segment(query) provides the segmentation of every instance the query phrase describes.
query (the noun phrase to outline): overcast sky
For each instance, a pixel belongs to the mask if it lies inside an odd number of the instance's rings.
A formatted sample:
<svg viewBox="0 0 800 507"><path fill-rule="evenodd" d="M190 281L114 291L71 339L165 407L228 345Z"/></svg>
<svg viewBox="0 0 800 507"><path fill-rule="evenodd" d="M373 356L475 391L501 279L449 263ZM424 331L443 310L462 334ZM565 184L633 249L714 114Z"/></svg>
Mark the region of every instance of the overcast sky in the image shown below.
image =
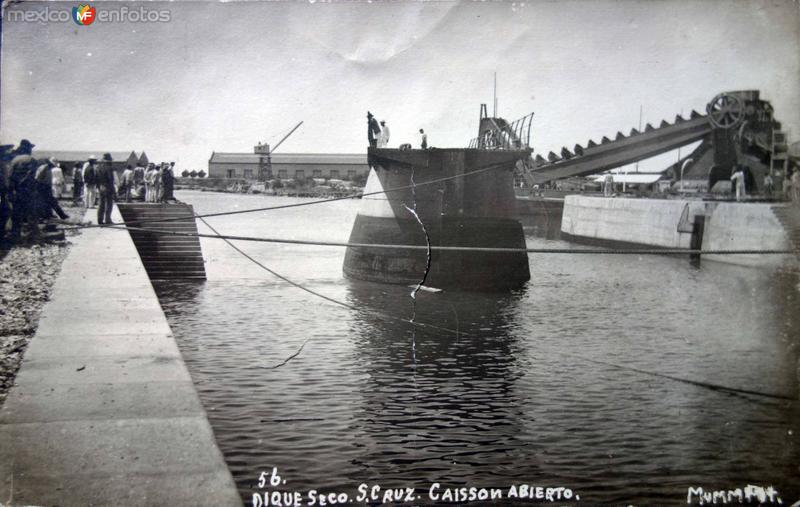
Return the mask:
<svg viewBox="0 0 800 507"><path fill-rule="evenodd" d="M726 90L757 89L771 102L793 141L800 135L800 2L666 1L517 2L271 3L241 2L135 2L93 3L98 11L128 7L170 11L168 23L94 23L86 27L69 22L28 23L3 21L0 141L11 144L26 136L42 149L145 150L152 160L176 160L180 169L205 168L212 150L250 152L257 141L275 141L302 119L305 124L280 147L281 152L365 152L367 110L390 123L393 144L416 141L414 132L425 127L433 147L461 147L476 135L480 103L491 104L493 73L497 71L499 115L512 120L534 110L533 145L537 152L555 150L638 126L640 104L645 122L672 121L678 112L702 111L713 96ZM78 3L22 3L10 7L17 10L70 9Z"/></svg>

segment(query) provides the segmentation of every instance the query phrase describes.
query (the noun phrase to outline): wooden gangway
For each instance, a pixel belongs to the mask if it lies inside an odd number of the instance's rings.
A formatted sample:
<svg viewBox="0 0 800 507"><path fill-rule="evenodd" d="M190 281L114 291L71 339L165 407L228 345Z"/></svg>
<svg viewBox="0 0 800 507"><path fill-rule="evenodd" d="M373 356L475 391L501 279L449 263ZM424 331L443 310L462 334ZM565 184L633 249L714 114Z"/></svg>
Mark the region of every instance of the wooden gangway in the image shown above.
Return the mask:
<svg viewBox="0 0 800 507"><path fill-rule="evenodd" d="M186 279L205 280L206 276L200 242L198 236L185 236L180 234L198 234L192 206L182 203L118 203L120 212L126 225L130 227L129 232L144 265L150 280L165 280Z"/></svg>

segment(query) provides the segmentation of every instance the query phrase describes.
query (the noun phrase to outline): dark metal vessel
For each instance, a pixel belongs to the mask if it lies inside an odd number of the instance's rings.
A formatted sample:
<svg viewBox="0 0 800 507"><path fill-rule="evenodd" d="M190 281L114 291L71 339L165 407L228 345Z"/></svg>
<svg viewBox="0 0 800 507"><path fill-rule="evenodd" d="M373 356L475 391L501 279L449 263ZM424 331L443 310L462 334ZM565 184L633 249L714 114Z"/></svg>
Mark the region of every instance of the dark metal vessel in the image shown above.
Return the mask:
<svg viewBox="0 0 800 507"><path fill-rule="evenodd" d="M426 246L426 234L432 246L492 247L497 248L525 248L523 229L516 217L515 197L513 188L514 172L518 162L530 157L530 149L519 147L515 149L439 149L409 150L369 148L370 172L364 193L389 191L364 197L350 236L350 243L409 245ZM475 290L498 290L518 287L530 279L527 254L523 252L492 252L438 251L434 249L431 256L431 265L425 284L433 287ZM343 268L345 275L351 278L389 283L410 284L419 282L426 272L427 251L423 249L395 249L360 247L348 247ZM415 210L424 229L410 210Z"/></svg>

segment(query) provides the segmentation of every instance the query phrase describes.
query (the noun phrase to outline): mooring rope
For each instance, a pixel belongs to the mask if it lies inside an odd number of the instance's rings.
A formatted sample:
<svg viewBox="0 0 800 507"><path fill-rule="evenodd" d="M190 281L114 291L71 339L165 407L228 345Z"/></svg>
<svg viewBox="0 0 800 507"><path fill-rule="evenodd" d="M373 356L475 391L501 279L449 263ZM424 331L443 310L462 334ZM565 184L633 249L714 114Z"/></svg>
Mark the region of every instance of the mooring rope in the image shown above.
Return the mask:
<svg viewBox="0 0 800 507"><path fill-rule="evenodd" d="M203 218L198 216L201 221L221 239L223 239L228 245L250 261L279 279L299 289L337 305L356 311L363 311L363 309L351 304L341 301L308 288L271 269L245 252L220 233ZM416 322L379 312L370 311L369 313L385 319L410 324L421 328L447 332L448 333L458 335L459 331L430 324Z"/></svg>
<svg viewBox="0 0 800 507"><path fill-rule="evenodd" d="M564 355L592 363L634 372L650 376L662 378L684 383L717 391L725 392L731 394L744 394L777 399L794 401L798 401L798 397L781 394L729 387L723 385L700 381L693 380L666 374L644 370L637 368L593 359L578 355L567 353L562 354Z"/></svg>
<svg viewBox="0 0 800 507"><path fill-rule="evenodd" d="M587 362L604 365L645 375L657 377L729 394L743 394L782 400L797 401L797 397L780 394L736 388L669 375L665 374L588 358L580 355L565 353L564 355ZM299 289L334 304L356 311L365 311L363 309L317 292L274 271L245 252L232 243L226 236L222 235L202 217L197 216L219 239L223 239L229 246L249 260L274 276ZM458 336L474 337L475 335L461 331L418 322L393 316L380 312L370 310L366 312L382 319L409 324L416 327L441 331ZM314 338L307 338L296 351L282 362L267 368L276 369L288 363L300 355L306 344ZM458 316L453 307L457 321Z"/></svg>
<svg viewBox="0 0 800 507"><path fill-rule="evenodd" d="M437 251L500 253L568 254L648 255L755 255L759 254L772 255L795 254L795 250L787 249L721 249L655 248L606 249L602 248L516 248L492 247L443 246L431 245L430 250ZM144 232L160 235L166 235L252 242L259 242L316 246L367 248L383 249L428 250L426 245L383 244L306 240L232 235L210 234L153 229L121 224L117 225L102 225L103 228ZM201 215L196 216L208 225ZM187 221L187 216L181 219Z"/></svg>

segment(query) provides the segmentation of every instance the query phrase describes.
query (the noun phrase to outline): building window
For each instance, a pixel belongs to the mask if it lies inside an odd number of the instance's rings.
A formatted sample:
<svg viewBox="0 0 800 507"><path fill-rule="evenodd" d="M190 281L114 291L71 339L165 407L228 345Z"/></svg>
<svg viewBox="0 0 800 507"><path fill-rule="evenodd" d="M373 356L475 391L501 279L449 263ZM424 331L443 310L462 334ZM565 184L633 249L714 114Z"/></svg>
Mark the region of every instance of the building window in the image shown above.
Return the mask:
<svg viewBox="0 0 800 507"><path fill-rule="evenodd" d="M304 170L300 169L301 170L296 170L295 175L295 179L304 179L305 177Z"/></svg>
<svg viewBox="0 0 800 507"><path fill-rule="evenodd" d="M234 178L235 176L235 169L227 169L227 178Z"/></svg>
<svg viewBox="0 0 800 507"><path fill-rule="evenodd" d="M356 171L354 170L348 170L347 175L349 180L350 179L354 179L356 176Z"/></svg>
<svg viewBox="0 0 800 507"><path fill-rule="evenodd" d="M334 179L338 179L340 177L339 172L340 171L336 169L332 169L330 172L330 178Z"/></svg>
<svg viewBox="0 0 800 507"><path fill-rule="evenodd" d="M281 179L287 179L288 175L287 174L287 170L282 169L278 171L278 178Z"/></svg>
<svg viewBox="0 0 800 507"><path fill-rule="evenodd" d="M313 177L316 178L322 178L322 171L318 169L314 169L316 170L313 170Z"/></svg>
<svg viewBox="0 0 800 507"><path fill-rule="evenodd" d="M253 170L251 169L244 169L243 173L243 177L248 179L252 179L253 177Z"/></svg>

